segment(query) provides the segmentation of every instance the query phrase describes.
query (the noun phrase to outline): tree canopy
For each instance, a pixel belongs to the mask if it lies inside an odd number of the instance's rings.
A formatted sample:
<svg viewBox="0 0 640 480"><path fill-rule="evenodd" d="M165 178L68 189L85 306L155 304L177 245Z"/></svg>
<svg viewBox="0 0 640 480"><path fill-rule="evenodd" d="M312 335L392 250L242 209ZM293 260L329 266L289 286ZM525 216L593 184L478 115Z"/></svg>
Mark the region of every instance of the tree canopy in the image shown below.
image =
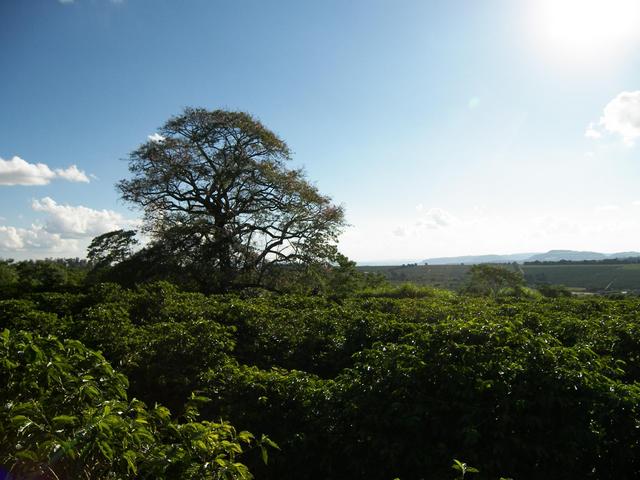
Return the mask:
<svg viewBox="0 0 640 480"><path fill-rule="evenodd" d="M170 119L160 130L158 136L142 145L129 156L129 167L132 177L119 182L118 187L123 199L143 209L146 228L156 243L166 244L182 267L192 268L199 281L207 285L207 289L224 291L236 286L261 285L276 265L312 264L331 260L336 252L335 241L345 223L343 208L337 206L306 179L303 170L286 168L291 153L285 142L247 113L187 108L179 115Z"/></svg>
<svg viewBox="0 0 640 480"><path fill-rule="evenodd" d="M470 270L470 280L467 289L467 293L476 293L488 295L496 295L502 288L517 289L524 287L524 277L520 269L514 270L502 266L487 264L479 264L473 266Z"/></svg>
<svg viewBox="0 0 640 480"><path fill-rule="evenodd" d="M136 230L125 230L121 229L102 234L94 238L88 247L87 252L87 258L91 265L95 268L106 266L110 266L127 258L132 254L132 249L138 242L135 238Z"/></svg>

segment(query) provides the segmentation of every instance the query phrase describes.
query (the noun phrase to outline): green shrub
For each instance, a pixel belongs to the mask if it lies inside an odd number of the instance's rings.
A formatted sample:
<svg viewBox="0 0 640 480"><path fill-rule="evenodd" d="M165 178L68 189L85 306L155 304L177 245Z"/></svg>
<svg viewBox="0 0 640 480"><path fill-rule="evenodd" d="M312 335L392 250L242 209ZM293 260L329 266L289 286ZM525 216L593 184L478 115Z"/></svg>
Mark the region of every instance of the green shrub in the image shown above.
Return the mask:
<svg viewBox="0 0 640 480"><path fill-rule="evenodd" d="M519 479L552 478L634 478L640 476L640 298L543 297L519 285L504 287L487 296L456 295L438 290L402 287L367 290L352 296L249 294L205 295L180 291L168 283L155 283L128 290L112 285L96 285L83 294L38 293L21 300L0 302L1 325L80 339L88 347L101 350L109 361L129 377L130 393L150 404L160 402L188 415L191 410L190 392L197 391L213 399L201 407L207 423L182 430L187 437L176 436L176 420L168 420L152 432L159 445L177 444L193 453L201 444L183 445L226 425L218 419L227 418L239 428L269 434L282 446L265 467L258 448L241 457L250 470L265 479L311 478L450 478L451 458L464 458L481 471L474 478L495 478L505 474ZM135 468L153 473L151 464L139 461ZM242 443L231 428L228 442ZM143 408L152 419L163 411ZM52 392L59 386L46 384L42 392ZM162 477L166 464L156 457Z"/></svg>
<svg viewBox="0 0 640 480"><path fill-rule="evenodd" d="M150 410L139 400L128 400L126 395L127 381L123 375L116 373L100 354L89 350L76 340L60 341L53 337L40 337L24 332L12 333L5 329L0 336L0 380L4 388L0 391L0 463L8 469L10 478L90 478L94 479L125 478L245 479L252 477L246 466L236 460L247 446L256 445L266 448L271 442L264 438L258 443L249 432L238 432L227 422L197 422L195 403L202 400L194 397L182 421L172 420L168 410L160 405Z"/></svg>
<svg viewBox="0 0 640 480"><path fill-rule="evenodd" d="M424 286L420 286L410 283L405 283L397 286L388 286L374 287L361 290L356 294L360 297L365 298L375 297L382 298L434 298L447 299L454 298L455 294L450 291Z"/></svg>

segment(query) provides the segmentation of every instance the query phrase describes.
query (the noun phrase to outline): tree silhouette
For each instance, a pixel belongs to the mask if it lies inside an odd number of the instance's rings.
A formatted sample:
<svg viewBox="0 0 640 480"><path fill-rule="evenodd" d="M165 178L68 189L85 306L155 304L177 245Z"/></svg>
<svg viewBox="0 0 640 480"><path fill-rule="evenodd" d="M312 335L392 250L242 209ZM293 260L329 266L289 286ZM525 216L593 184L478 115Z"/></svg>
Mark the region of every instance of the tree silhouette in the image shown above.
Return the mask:
<svg viewBox="0 0 640 480"><path fill-rule="evenodd" d="M145 227L154 241L167 243L181 266L191 269L208 290L224 291L239 286L262 284L266 273L277 265L308 264L330 260L336 254L335 241L345 223L342 207L333 205L330 198L319 193L299 169L288 169L284 164L291 157L287 144L247 113L186 108L182 114L170 119L153 139L142 145L130 155L129 166L132 177L117 183L123 199L143 209L145 217Z"/></svg>

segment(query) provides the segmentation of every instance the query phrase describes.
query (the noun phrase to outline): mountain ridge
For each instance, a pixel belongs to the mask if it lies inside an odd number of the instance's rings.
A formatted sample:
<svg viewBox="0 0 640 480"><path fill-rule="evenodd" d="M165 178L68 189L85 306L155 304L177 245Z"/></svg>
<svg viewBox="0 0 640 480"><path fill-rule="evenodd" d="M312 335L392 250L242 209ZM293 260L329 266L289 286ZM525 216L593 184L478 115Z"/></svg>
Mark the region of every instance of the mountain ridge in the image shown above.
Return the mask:
<svg viewBox="0 0 640 480"><path fill-rule="evenodd" d="M519 253L500 255L496 254L482 255L472 255L449 257L435 257L422 260L418 263L433 265L468 264L491 263L521 263L529 261L577 261L618 259L640 257L640 252L629 251L625 252L617 252L609 254L589 251L561 250L549 250L548 252L540 253Z"/></svg>

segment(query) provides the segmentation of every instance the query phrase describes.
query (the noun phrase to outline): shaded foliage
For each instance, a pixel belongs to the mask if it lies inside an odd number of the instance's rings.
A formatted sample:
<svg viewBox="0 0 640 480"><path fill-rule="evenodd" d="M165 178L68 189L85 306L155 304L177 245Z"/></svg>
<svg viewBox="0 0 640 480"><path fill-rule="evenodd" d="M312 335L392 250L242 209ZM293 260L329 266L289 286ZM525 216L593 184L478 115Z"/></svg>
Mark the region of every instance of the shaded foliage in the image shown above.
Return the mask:
<svg viewBox="0 0 640 480"><path fill-rule="evenodd" d="M80 290L84 285L85 278L89 268L86 261L78 259L47 259L45 260L27 260L15 262L11 260L0 260L0 298L14 298L37 292L72 292Z"/></svg>
<svg viewBox="0 0 640 480"><path fill-rule="evenodd" d="M0 380L4 386L0 395L0 462L7 467L9 479L118 478L246 479L252 476L245 465L237 461L246 446L256 445L254 437L248 432L238 432L227 422L197 422L197 404L206 399L191 397L182 420L172 419L169 410L157 405L152 410L139 400L127 400L127 378L115 372L101 355L88 349L76 340L60 341L53 337L42 337L25 332L12 333L5 329L0 337ZM273 443L264 437L257 445L262 447Z"/></svg>
<svg viewBox="0 0 640 480"><path fill-rule="evenodd" d="M129 391L149 404L162 403L179 413L189 413L191 391L212 399L200 406L203 418L218 425L221 417L241 429L268 434L279 446L264 465L258 448L243 455L243 462L258 478L451 478L451 459L463 459L481 470L473 478L496 478L501 475L520 479L551 478L633 478L640 474L640 410L640 299L572 298L542 298L458 295L433 289L395 288L368 288L355 295L278 295L262 290L222 295L207 295L183 291L164 281L126 289L114 284L95 285L83 293L36 293L25 299L0 302L1 326L77 339L98 350L130 380Z"/></svg>

